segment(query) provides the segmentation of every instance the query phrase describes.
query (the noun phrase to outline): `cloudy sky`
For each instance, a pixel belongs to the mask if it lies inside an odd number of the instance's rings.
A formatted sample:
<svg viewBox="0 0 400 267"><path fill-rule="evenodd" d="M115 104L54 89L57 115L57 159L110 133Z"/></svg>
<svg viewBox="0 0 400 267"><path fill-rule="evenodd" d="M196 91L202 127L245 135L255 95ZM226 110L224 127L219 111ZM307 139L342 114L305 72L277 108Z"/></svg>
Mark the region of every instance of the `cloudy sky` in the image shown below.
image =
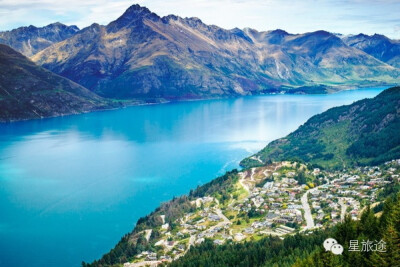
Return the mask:
<svg viewBox="0 0 400 267"><path fill-rule="evenodd" d="M362 32L368 34L380 33L396 39L400 39L400 0L206 0L139 0L133 1L119 0L0 0L0 31L12 29L17 27L30 25L41 26L57 21L67 24L75 24L82 28L96 22L102 24L106 24L120 16L130 5L137 3L146 7L161 16L173 14L185 17L198 17L208 24L214 24L228 29L236 27L242 28L247 27L263 30L283 29L291 33L297 33L313 31L322 29L337 33L354 34Z"/></svg>

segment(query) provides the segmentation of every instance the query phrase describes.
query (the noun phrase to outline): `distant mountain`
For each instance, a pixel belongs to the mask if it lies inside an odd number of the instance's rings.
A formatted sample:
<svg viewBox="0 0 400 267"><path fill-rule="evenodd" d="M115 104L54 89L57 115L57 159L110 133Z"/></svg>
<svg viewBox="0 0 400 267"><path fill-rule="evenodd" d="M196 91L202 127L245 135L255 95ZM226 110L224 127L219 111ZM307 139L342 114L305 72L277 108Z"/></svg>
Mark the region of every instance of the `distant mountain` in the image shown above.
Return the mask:
<svg viewBox="0 0 400 267"><path fill-rule="evenodd" d="M76 26L67 26L63 24L59 23L54 23L40 28L34 26L22 27L9 31L0 32L0 43L5 44L9 46L23 54L29 57L44 49L53 44L64 40L74 35L80 29Z"/></svg>
<svg viewBox="0 0 400 267"><path fill-rule="evenodd" d="M226 30L213 25L207 25L197 18L182 18L172 15L161 17L138 5L133 5L121 17L105 26L94 24L80 31L68 39L52 45L32 57L35 62L52 71L68 78L104 97L127 99L141 98L183 99L234 96L274 92L307 93L334 91L346 87L363 86L398 82L400 70L382 62L358 49L347 45L335 35L324 31L293 35L280 30L264 32L248 29L242 30L238 29Z"/></svg>
<svg viewBox="0 0 400 267"><path fill-rule="evenodd" d="M54 74L47 70L38 66L20 53L5 45L0 44L0 122L47 117L78 113L115 107L119 105L113 103L109 100L105 100L79 85L67 79Z"/></svg>
<svg viewBox="0 0 400 267"><path fill-rule="evenodd" d="M374 98L357 101L350 105L332 108L321 114L312 117L307 122L292 133L285 137L272 142L255 155L242 161L241 165L247 167L260 165L260 161L300 160L319 165L326 168L342 168L352 165L370 165L379 164L391 159L400 158L400 86L386 90Z"/></svg>
<svg viewBox="0 0 400 267"><path fill-rule="evenodd" d="M343 37L343 41L350 46L357 48L369 54L378 59L391 65L395 67L400 68L400 40L392 40L383 35L377 34L370 36L363 34L358 35L350 36Z"/></svg>

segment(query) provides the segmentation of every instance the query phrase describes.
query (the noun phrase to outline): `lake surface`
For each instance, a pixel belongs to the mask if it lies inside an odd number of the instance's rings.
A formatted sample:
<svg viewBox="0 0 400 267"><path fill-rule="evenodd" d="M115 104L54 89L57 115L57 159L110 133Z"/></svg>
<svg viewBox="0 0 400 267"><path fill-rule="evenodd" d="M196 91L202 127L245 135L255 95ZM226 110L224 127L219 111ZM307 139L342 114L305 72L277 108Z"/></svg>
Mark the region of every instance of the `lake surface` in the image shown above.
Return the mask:
<svg viewBox="0 0 400 267"><path fill-rule="evenodd" d="M262 148L270 141L290 133L312 116L334 106L349 104L356 100L377 95L384 88L371 88L343 92L330 95L271 95L230 99L172 103L160 105L130 107L125 109L0 125L0 266L79 266L82 260L90 262L111 249L125 233L131 231L138 218L150 212L162 202L187 192L198 185L203 184L233 168L237 168L240 160Z"/></svg>

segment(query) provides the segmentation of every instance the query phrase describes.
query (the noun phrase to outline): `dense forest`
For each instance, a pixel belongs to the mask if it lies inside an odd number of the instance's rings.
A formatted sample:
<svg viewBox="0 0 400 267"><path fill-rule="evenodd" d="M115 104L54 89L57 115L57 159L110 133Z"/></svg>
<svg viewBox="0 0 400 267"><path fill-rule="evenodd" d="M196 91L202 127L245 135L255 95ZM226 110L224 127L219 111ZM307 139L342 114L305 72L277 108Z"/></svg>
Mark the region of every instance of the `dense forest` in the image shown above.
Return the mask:
<svg viewBox="0 0 400 267"><path fill-rule="evenodd" d="M400 266L400 193L389 197L385 202L381 216L377 217L373 210L368 208L363 213L359 221L354 221L347 217L344 222L336 226L333 230L334 232L333 237L344 247L344 251L341 256L337 256L329 252L326 252L321 248L313 253L305 259L300 259L293 265L294 267L327 266L370 266L389 267ZM384 252L374 249L375 244L384 241ZM361 251L354 251L350 247L351 241L359 245L355 248ZM368 247L367 241L372 242L371 247Z"/></svg>
<svg viewBox="0 0 400 267"><path fill-rule="evenodd" d="M325 168L334 169L357 165L376 165L395 158L400 158L400 87L394 87L384 91L374 98L361 100L349 105L334 108L314 116L292 133L285 137L272 142L254 156L261 158L263 162L287 160L296 160L318 165ZM262 163L250 157L242 160L241 165L245 167L258 166Z"/></svg>
<svg viewBox="0 0 400 267"><path fill-rule="evenodd" d="M308 236L298 234L293 236L289 236L283 240L278 237L267 237L257 241L241 243L230 243L222 245L215 245L209 239L199 246L194 247L183 257L167 265L173 267L190 267L211 266L215 267L236 266L250 267L255 266L274 266L285 267L292 266L298 258L303 258L307 257L314 251L320 247L324 240L328 236L326 232L320 231Z"/></svg>

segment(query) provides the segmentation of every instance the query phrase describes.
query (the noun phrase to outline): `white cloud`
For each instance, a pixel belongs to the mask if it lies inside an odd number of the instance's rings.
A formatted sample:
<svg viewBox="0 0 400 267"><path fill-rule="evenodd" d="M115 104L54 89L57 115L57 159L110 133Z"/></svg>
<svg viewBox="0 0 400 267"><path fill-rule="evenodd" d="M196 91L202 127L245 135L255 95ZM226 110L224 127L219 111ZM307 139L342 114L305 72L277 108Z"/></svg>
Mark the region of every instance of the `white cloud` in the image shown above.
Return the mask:
<svg viewBox="0 0 400 267"><path fill-rule="evenodd" d="M58 1L52 0L0 0L0 30L8 29L31 24L41 26L57 21L69 24L76 24L80 27L84 27L96 22L102 24L106 24L120 16L129 6L135 3L145 6L161 16L173 14L185 17L198 17L208 24L214 24L226 28L240 27L239 28L249 27L261 30L268 30L280 28L293 33L312 31L322 29L346 34L363 32L368 34L379 33L385 34L393 38L399 38L400 32L395 30L395 26L400 24L400 18L396 11L400 10L400 0L327 0L323 1L313 0L293 0L289 1L275 0L176 0L139 0L135 2L124 0L107 1L103 0L62 0Z"/></svg>

